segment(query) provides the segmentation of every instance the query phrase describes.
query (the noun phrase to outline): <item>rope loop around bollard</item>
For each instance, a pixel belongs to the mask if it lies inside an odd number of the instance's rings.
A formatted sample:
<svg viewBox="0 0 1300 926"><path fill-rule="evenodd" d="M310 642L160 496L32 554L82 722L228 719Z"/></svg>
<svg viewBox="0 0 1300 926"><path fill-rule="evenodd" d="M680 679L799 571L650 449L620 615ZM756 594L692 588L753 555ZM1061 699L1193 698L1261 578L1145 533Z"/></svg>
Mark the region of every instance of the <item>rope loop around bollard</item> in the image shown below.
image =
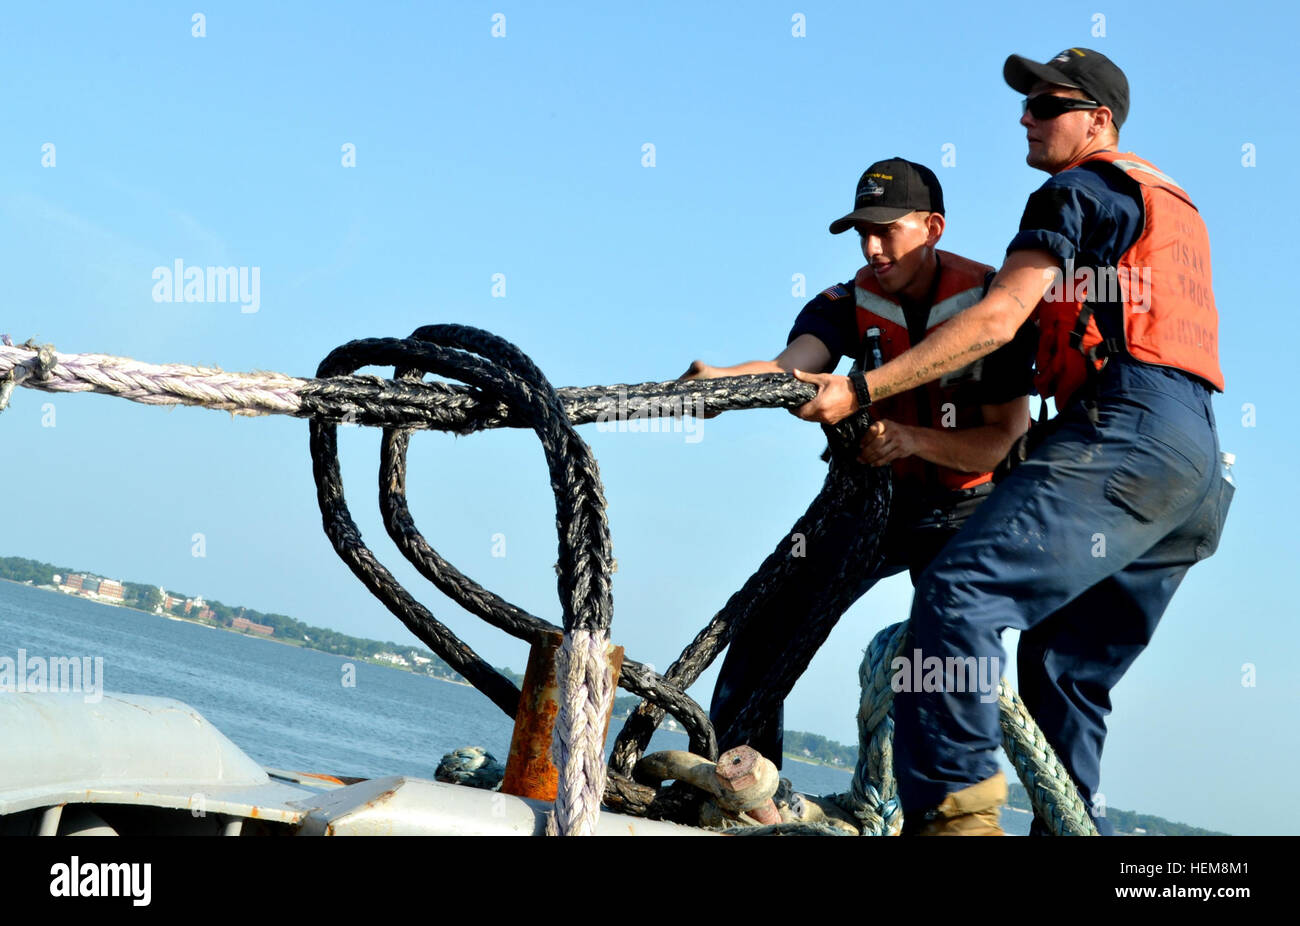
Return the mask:
<svg viewBox="0 0 1300 926"><path fill-rule="evenodd" d="M503 402L522 416L541 441L555 498L559 538L558 583L566 641L558 656L561 697L554 744L560 784L548 833L582 835L594 831L605 782L601 719L607 714L614 694L604 657L612 614L611 576L613 559L603 492L594 458L563 412L553 386L515 347L491 334L464 326L428 326L402 342L387 339L353 342L331 352L319 366L319 378L351 373L362 366L380 364L396 366L399 378L415 378L426 372L457 379ZM337 426L313 420L311 427L313 462L326 530L340 555L369 586L379 586L387 603L397 600L394 580L361 545L360 535L346 510L337 464ZM390 429L385 432L385 446L391 449L397 434Z"/></svg>

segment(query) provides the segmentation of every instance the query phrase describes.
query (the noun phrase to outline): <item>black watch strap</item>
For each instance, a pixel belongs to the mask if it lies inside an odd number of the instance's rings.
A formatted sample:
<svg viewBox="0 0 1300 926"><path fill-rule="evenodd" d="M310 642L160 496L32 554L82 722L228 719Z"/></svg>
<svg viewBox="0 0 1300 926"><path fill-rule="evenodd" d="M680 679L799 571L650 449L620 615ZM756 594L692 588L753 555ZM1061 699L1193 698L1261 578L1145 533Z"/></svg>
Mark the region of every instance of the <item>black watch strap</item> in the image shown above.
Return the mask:
<svg viewBox="0 0 1300 926"><path fill-rule="evenodd" d="M848 377L852 385L855 392L860 410L865 410L871 403L871 398L864 372L860 370L854 370L849 373Z"/></svg>

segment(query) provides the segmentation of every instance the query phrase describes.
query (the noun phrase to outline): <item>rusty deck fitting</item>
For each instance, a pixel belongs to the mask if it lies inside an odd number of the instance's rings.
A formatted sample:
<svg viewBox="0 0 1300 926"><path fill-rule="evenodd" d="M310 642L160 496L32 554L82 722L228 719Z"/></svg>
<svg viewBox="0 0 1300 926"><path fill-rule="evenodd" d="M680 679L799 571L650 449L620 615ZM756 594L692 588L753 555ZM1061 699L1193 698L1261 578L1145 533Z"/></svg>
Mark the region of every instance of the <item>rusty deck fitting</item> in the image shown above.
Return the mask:
<svg viewBox="0 0 1300 926"><path fill-rule="evenodd" d="M779 777L774 764L748 745L742 745L727 751L719 757L715 772L720 791L718 803L726 809L744 813L763 824L781 823L781 817L772 796L779 784Z"/></svg>
<svg viewBox="0 0 1300 926"><path fill-rule="evenodd" d="M531 647L520 696L509 754L500 790L504 793L547 801L555 801L558 788L558 772L551 759L551 748L555 721L558 714L560 693L557 676L556 657L563 642L563 635L558 632L546 632L543 637ZM624 648L610 644L606 649L607 665L615 685L621 671ZM612 698L602 729L602 745L607 737L613 707Z"/></svg>

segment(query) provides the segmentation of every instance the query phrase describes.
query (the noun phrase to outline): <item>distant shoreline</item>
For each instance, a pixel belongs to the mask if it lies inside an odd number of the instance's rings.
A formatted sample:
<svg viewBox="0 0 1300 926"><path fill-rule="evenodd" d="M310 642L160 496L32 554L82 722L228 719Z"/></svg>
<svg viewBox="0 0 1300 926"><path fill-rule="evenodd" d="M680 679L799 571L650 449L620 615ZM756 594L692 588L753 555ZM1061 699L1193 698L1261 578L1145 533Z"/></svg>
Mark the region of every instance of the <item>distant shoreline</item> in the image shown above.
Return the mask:
<svg viewBox="0 0 1300 926"><path fill-rule="evenodd" d="M468 682L434 676L407 667L361 657L344 655L321 650L301 642L250 633L165 611L158 613L108 601L62 592L58 586L34 584L0 577L1 581L27 588L50 592L66 598L74 598L96 604L128 610L144 615L188 623L208 629L232 633L251 639L279 644L332 656L348 661L356 661L383 668L388 668L435 680L472 688Z"/></svg>
<svg viewBox="0 0 1300 926"><path fill-rule="evenodd" d="M799 756L786 752L782 754L784 758L799 762L808 765L817 766L844 772L851 774L853 769L843 764L835 764L814 758L803 756Z"/></svg>

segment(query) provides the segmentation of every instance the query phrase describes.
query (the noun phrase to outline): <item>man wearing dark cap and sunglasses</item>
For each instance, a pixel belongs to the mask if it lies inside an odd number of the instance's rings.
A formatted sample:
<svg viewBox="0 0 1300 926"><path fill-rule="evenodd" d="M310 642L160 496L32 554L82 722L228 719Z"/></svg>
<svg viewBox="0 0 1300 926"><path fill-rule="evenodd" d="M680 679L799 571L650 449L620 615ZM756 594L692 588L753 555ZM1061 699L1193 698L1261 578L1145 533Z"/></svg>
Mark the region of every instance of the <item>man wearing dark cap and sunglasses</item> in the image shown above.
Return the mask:
<svg viewBox="0 0 1300 926"><path fill-rule="evenodd" d="M1111 690L1142 651L1189 566L1216 550L1233 489L1222 477L1210 394L1224 388L1217 355L1217 316L1211 286L1208 233L1187 192L1151 163L1114 149L1129 108L1129 83L1118 67L1095 50L1072 48L1041 64L1013 54L1004 65L1005 82L1027 97L1020 123L1027 130L1028 164L1053 175L1031 198L989 294L912 350L866 375L866 402L879 401L963 366L1009 340L1025 318L1034 317L1040 330L1035 384L1043 397L1053 396L1059 413L1045 437L1009 475L919 578L910 621L911 645L926 657L1002 660L1001 631L1019 628L1018 674L1021 695L1079 787L1101 833L1113 831L1096 806ZM896 694L895 762L908 830L926 835L992 831L1005 789L995 756L1000 742L997 707L959 690ZM844 377L795 374L819 385L818 397L798 411L802 416L831 423L857 411L860 395ZM1033 832L1048 832L1048 822L1036 818Z"/></svg>
<svg viewBox="0 0 1300 926"><path fill-rule="evenodd" d="M1024 338L942 380L878 404L859 458L863 463L892 466L893 500L882 546L886 558L865 574L844 577L843 551L862 530L863 512L843 511L829 517L817 535L808 536L798 572L759 612L752 614L730 644L713 696L711 715L723 750L746 742L781 764L781 711L744 730L736 723L752 693L769 684L807 615L840 612L882 578L907 570L916 577L992 489L991 471L1029 424L1028 395L1031 383L1032 329L1026 325ZM919 164L896 158L873 163L858 181L853 210L830 224L832 235L856 229L866 263L851 281L828 288L803 307L777 359L720 368L695 361L683 378L709 378L802 369L833 370L843 356L855 358L855 369L875 367L925 338L983 295L993 268L936 248L946 225L942 189L934 172ZM838 587L846 580L856 583L853 595L842 596Z"/></svg>

